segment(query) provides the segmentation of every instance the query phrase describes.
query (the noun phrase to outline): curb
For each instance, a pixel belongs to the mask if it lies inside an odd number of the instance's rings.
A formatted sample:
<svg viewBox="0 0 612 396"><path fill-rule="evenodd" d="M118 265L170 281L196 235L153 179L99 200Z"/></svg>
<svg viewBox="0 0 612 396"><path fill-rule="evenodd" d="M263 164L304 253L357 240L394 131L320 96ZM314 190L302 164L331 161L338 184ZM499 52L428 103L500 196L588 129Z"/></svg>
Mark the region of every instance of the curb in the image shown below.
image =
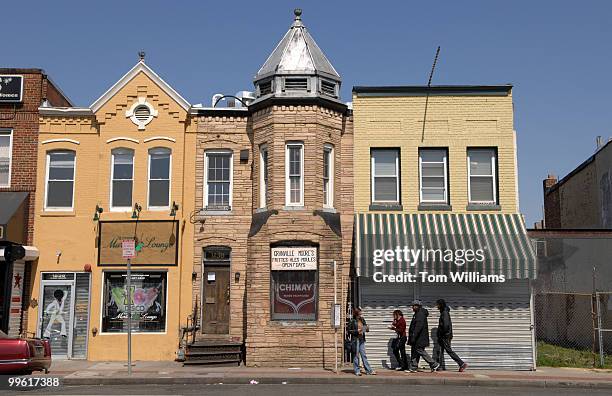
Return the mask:
<svg viewBox="0 0 612 396"><path fill-rule="evenodd" d="M367 377L353 378L349 376L335 377L328 376L322 377L265 377L250 376L246 377L236 376L225 377L219 376L205 377L92 377L88 378L68 377L63 378L62 384L66 386L84 386L138 385L149 384L161 385L176 384L192 384L211 385L215 384L248 385L253 378L260 384L347 384L356 385L362 384L427 385L471 386L488 387L571 388L588 389L612 389L612 381L576 381L536 379L522 380L504 380L468 378L464 379L458 378L412 378L390 377Z"/></svg>

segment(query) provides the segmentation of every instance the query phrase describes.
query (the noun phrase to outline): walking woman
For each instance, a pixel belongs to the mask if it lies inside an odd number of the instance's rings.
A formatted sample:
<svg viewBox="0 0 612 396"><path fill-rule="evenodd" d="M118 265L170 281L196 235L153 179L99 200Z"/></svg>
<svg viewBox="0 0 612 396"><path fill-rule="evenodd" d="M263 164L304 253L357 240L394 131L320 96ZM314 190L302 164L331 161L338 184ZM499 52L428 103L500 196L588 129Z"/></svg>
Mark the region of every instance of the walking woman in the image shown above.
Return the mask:
<svg viewBox="0 0 612 396"><path fill-rule="evenodd" d="M402 371L408 370L408 361L406 353L406 344L407 340L406 327L406 322L404 318L403 314L401 310L396 310L392 313L394 318L393 323L389 328L397 333L397 337L393 341L393 353L399 366L394 369L398 371Z"/></svg>
<svg viewBox="0 0 612 396"><path fill-rule="evenodd" d="M369 331L369 327L366 322L361 313L361 309L358 307L353 307L353 316L348 325L348 331L351 337L355 354L353 362L354 366L354 372L356 376L361 376L359 361L360 356L367 375L376 375L376 372L371 367L367 358L365 344L366 340L365 333Z"/></svg>

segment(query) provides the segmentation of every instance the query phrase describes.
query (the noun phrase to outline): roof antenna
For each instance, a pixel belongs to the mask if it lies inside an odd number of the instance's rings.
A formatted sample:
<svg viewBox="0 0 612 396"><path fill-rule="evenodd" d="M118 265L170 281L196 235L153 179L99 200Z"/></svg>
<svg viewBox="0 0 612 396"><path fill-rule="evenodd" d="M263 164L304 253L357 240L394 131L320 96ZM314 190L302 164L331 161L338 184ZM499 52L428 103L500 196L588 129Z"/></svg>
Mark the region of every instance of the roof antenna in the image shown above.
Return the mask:
<svg viewBox="0 0 612 396"><path fill-rule="evenodd" d="M145 52L144 50L140 50L138 53L139 59L140 62L144 62L146 53Z"/></svg>
<svg viewBox="0 0 612 396"><path fill-rule="evenodd" d="M425 134L426 119L427 115L428 102L430 93L429 89L428 89L426 95L425 107L424 111L423 126L422 131L421 142L425 141L424 140ZM440 51L440 46L438 46L436 52L433 64L431 69L427 86L427 88L430 88L433 76L439 55Z"/></svg>

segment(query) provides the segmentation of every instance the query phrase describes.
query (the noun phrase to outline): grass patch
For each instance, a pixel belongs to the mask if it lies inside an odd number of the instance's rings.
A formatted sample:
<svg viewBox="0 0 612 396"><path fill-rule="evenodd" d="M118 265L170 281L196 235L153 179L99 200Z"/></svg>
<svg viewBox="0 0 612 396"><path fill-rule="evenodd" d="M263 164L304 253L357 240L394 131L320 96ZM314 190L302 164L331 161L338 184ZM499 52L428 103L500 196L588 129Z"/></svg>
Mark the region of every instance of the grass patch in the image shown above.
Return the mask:
<svg viewBox="0 0 612 396"><path fill-rule="evenodd" d="M593 368L593 354L591 350L586 350L566 348L541 342L537 342L537 366L561 367ZM612 369L612 356L605 355L604 358L604 368L608 369ZM599 354L596 355L597 368L601 368L599 365Z"/></svg>

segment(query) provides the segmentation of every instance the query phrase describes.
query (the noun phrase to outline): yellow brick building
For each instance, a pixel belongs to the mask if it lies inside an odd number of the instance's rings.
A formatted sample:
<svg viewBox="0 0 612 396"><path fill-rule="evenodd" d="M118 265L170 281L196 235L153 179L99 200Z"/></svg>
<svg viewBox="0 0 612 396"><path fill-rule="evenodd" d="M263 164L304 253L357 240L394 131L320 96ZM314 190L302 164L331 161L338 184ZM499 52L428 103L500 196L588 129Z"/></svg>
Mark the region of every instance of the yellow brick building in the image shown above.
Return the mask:
<svg viewBox="0 0 612 396"><path fill-rule="evenodd" d="M494 86L435 86L353 87L354 131L355 283L354 304L361 305L371 328L367 343L371 362L380 367L393 367L398 364L392 357L389 345L394 333L388 330L394 308L410 313L412 299L419 299L430 312L431 345L437 347L436 326L438 315L435 302L442 297L453 309L455 350L474 368L535 369L532 298L530 280L535 277L535 256L527 238L522 217L519 213L516 146L516 137L513 124L512 85Z"/></svg>
<svg viewBox="0 0 612 396"><path fill-rule="evenodd" d="M191 287L181 287L192 280L193 226L187 226L194 205L195 131L188 113L190 105L146 64L143 57L134 67L88 108L41 106L37 188L44 192L36 203L34 242L40 249L29 310L29 332L50 338L55 358L86 358L90 360L126 360L126 303L129 295L133 303L132 347L134 360L171 360L175 358L182 325L191 311ZM139 251L132 261L131 293L126 293L126 260L122 258L121 240L135 238Z"/></svg>

